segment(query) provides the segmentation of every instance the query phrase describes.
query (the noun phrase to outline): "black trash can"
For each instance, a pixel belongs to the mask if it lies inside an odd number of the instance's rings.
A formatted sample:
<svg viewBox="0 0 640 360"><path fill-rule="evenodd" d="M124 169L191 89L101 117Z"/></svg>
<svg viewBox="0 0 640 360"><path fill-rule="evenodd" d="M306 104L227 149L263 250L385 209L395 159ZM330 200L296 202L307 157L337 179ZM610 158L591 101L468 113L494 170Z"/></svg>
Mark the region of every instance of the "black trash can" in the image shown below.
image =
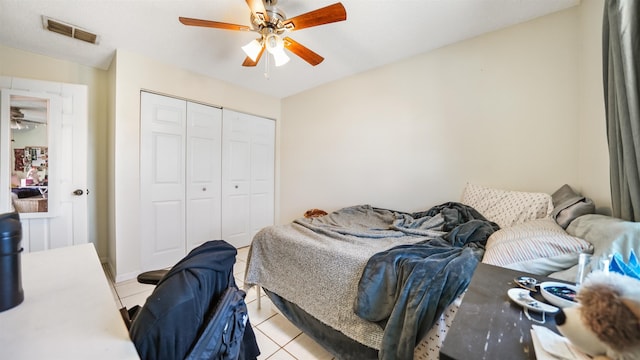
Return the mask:
<svg viewBox="0 0 640 360"><path fill-rule="evenodd" d="M24 298L21 279L21 267L20 256L23 249L21 246L22 230L19 214L16 212L0 214L0 312L14 307L20 304Z"/></svg>

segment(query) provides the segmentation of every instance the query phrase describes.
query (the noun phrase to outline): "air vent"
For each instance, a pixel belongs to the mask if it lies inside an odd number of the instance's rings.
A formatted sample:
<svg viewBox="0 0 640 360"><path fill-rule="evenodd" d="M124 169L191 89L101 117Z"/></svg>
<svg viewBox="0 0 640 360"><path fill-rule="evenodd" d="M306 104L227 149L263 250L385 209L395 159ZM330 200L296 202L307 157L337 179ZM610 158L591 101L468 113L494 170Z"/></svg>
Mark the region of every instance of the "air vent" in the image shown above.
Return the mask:
<svg viewBox="0 0 640 360"><path fill-rule="evenodd" d="M42 15L44 29L63 35L70 37L93 44L97 44L99 38L97 35L90 32L85 29L82 29L70 24L54 19Z"/></svg>

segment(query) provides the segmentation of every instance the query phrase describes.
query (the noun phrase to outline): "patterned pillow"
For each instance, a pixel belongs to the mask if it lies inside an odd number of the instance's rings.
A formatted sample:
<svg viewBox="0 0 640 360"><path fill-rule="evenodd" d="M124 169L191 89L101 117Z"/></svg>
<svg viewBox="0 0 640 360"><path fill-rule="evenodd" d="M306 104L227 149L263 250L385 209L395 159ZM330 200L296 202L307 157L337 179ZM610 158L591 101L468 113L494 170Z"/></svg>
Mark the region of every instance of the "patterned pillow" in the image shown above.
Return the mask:
<svg viewBox="0 0 640 360"><path fill-rule="evenodd" d="M489 238L486 245L486 250L482 262L489 264L545 276L555 272L569 268L576 264L580 253L584 252L593 253L593 247L587 241L569 235L551 218L533 220L494 232Z"/></svg>
<svg viewBox="0 0 640 360"><path fill-rule="evenodd" d="M489 220L495 222L502 228L504 228L530 220L547 217L553 211L553 205L551 195L543 193L512 191L490 188L468 183L463 193L462 203L473 207Z"/></svg>

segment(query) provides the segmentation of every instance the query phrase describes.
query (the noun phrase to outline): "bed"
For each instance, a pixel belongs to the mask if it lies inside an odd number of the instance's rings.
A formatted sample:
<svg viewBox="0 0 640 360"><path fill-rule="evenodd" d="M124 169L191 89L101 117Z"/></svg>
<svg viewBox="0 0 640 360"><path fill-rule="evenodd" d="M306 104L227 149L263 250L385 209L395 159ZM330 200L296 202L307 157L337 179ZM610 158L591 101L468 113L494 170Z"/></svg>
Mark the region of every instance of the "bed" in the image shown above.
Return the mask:
<svg viewBox="0 0 640 360"><path fill-rule="evenodd" d="M544 259L540 273L545 275L574 266L580 252L589 251L589 242L567 235L551 216L554 209L552 196L547 194L510 191L467 184L461 201L436 205L424 211L411 213L360 205L344 208L321 217L297 219L290 224L266 227L256 234L250 248L245 276L245 287L261 286L283 315L339 359L438 359L438 352L476 266L490 252L494 262L506 267L517 267L532 261L494 255L507 250L501 245L514 243L512 238L522 232L507 233L505 241L490 241L492 237L503 234L505 230L533 223L533 229L552 229L552 235L543 237L555 253L562 247L562 254L549 254L544 247L526 254ZM556 235L567 237L559 247ZM530 227L523 229L524 233L532 233Z"/></svg>

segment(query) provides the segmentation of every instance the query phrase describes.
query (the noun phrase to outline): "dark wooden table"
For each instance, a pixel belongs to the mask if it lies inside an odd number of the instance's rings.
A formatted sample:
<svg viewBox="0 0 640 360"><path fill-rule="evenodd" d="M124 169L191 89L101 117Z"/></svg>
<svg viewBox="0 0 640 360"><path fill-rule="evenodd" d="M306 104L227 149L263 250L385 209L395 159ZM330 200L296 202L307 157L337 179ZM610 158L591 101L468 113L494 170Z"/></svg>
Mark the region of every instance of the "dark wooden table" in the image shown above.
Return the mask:
<svg viewBox="0 0 640 360"><path fill-rule="evenodd" d="M517 360L522 359L536 359L530 332L532 325L542 325L558 333L553 315L547 313L545 324L537 324L527 318L522 308L511 301L507 294L508 289L519 286L513 281L516 276L532 276L540 282L545 281L558 281L546 277L533 275L481 263L476 270L450 329L447 334L440 353L440 359L444 360L499 359ZM534 319L541 319L541 313L529 312ZM544 300L540 295L536 294L534 298Z"/></svg>

